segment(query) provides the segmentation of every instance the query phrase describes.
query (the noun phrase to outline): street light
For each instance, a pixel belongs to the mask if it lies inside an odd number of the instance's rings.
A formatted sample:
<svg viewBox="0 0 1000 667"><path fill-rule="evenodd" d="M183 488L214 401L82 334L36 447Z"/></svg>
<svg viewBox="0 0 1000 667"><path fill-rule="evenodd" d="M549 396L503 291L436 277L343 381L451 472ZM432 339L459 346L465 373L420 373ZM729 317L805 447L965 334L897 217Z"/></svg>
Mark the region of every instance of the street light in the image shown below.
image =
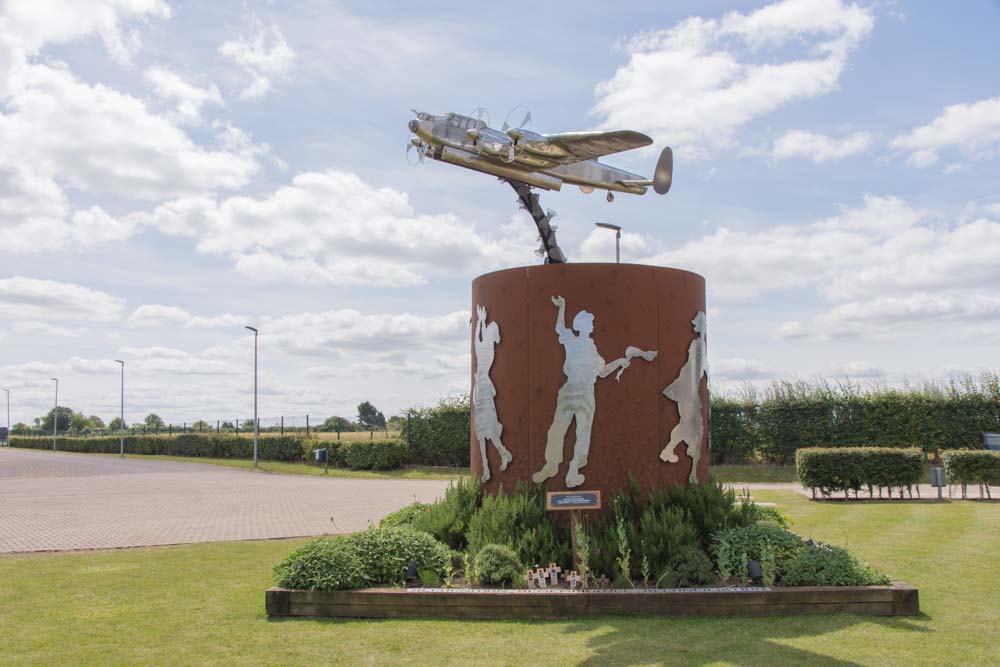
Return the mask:
<svg viewBox="0 0 1000 667"><path fill-rule="evenodd" d="M11 434L10 427L10 389L3 389L6 393L7 405L7 443L9 447Z"/></svg>
<svg viewBox="0 0 1000 667"><path fill-rule="evenodd" d="M122 360L114 360L121 365L121 401L120 424L120 458L124 458L124 372L125 362Z"/></svg>
<svg viewBox="0 0 1000 667"><path fill-rule="evenodd" d="M248 325L244 327L254 333L254 421L253 425L254 429L253 434L253 465L256 469L258 465L258 398L257 375L257 350L258 330L255 328Z"/></svg>
<svg viewBox="0 0 1000 667"><path fill-rule="evenodd" d="M49 378L55 382L55 406L53 416L53 451L57 451L57 435L58 413L58 392L59 380L56 378Z"/></svg>
<svg viewBox="0 0 1000 667"><path fill-rule="evenodd" d="M616 231L616 263L620 263L620 249L621 227L615 224L598 222L594 224L600 228Z"/></svg>

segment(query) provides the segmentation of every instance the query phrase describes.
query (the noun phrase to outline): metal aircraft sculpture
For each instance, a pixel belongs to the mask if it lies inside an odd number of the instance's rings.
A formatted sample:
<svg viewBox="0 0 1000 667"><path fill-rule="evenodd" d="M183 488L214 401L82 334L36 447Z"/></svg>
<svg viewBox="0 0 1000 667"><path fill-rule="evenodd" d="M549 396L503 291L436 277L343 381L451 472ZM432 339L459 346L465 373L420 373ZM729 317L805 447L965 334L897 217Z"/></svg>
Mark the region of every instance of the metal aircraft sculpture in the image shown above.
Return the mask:
<svg viewBox="0 0 1000 667"><path fill-rule="evenodd" d="M538 228L547 263L561 263L567 260L555 240L554 228L550 223L555 211L543 211L532 188L559 191L564 184L576 185L587 195L597 189L608 191L607 201L613 201L615 192L643 195L650 186L661 196L669 191L672 179L672 150L668 147L662 150L651 179L598 162L599 157L651 145L654 141L643 133L629 130L575 132L551 134L538 134L529 129L531 117L528 111L519 127L511 127L506 120L501 130L491 128L482 118L485 110L479 109L476 117L450 113L439 116L414 110L415 118L409 121L408 128L414 135L407 146L407 153L416 148L420 163L430 158L492 175L509 184L517 193L521 204L532 216Z"/></svg>

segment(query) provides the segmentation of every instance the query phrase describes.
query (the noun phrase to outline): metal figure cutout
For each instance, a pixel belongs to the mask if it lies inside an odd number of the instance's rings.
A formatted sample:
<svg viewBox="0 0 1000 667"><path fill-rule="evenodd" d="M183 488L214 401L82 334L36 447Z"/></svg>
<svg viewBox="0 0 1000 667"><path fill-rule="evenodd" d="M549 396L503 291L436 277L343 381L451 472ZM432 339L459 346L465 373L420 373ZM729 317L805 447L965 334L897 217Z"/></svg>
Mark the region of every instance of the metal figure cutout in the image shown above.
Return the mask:
<svg viewBox="0 0 1000 667"><path fill-rule="evenodd" d="M476 357L476 369L472 398L474 414L474 431L479 443L483 468L481 481L486 482L491 478L486 451L486 440L489 439L497 450L501 458L500 470L505 471L513 456L502 444L501 437L503 427L498 418L494 399L497 392L489 376L495 355L494 346L500 342L500 332L498 324L494 321L486 324L487 312L485 307L477 305L477 322L474 334L474 345Z"/></svg>
<svg viewBox="0 0 1000 667"><path fill-rule="evenodd" d="M564 183L578 186L582 192L589 194L595 189L608 190L607 201L613 201L615 192L643 195L650 185L659 194L666 194L671 187L673 161L671 148L667 147L662 150L652 179L600 163L598 157L651 145L653 140L646 135L632 130L538 134L522 126L530 123L530 112L526 115L520 127L511 127L505 122L501 130L492 129L482 120L483 110L479 110L477 118L451 113L440 116L414 110L416 117L408 122L408 128L414 134L407 146L407 152L415 148L420 162L430 158L495 176L515 189L522 205L532 216L539 231L546 263L561 263L567 260L555 240L554 228L549 224L554 212L543 212L538 203L538 196L529 192L532 187L559 191Z"/></svg>
<svg viewBox="0 0 1000 667"><path fill-rule="evenodd" d="M700 458L705 433L700 394L701 377L707 376L706 363L707 356L706 339L707 320L704 312L699 311L691 322L697 337L690 343L687 361L680 371L677 378L661 392L668 398L676 402L679 414L679 422L671 432L670 440L659 456L665 462L676 463L679 459L674 450L682 442L686 444L686 450L693 463L689 477L689 483L698 483L696 473Z"/></svg>
<svg viewBox="0 0 1000 667"><path fill-rule="evenodd" d="M565 349L564 373L567 379L558 393L554 417L547 435L544 467L533 475L533 481L540 483L556 475L563 460L563 441L572 421L576 419L576 436L573 454L566 477L566 484L570 489L579 486L586 480L579 470L588 464L591 431L595 410L595 385L598 378L604 378L617 370L614 380L619 381L622 374L634 358L640 357L648 361L655 359L657 351L645 351L632 346L626 347L625 356L608 363L601 357L591 336L594 326L594 316L586 310L580 311L573 319L572 330L565 326L565 298L556 295L551 301L559 309L555 328L559 341Z"/></svg>

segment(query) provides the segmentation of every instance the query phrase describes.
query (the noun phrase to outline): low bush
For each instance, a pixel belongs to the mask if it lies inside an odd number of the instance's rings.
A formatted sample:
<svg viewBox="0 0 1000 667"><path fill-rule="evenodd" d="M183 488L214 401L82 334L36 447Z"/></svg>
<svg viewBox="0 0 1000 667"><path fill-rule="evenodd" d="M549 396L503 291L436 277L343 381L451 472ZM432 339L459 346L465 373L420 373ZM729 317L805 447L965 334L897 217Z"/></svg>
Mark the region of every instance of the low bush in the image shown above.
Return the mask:
<svg viewBox="0 0 1000 667"><path fill-rule="evenodd" d="M431 504L427 511L414 517L412 525L415 529L422 530L433 535L453 549L462 550L467 546L468 540L467 536L472 518L478 509L481 501L480 486L478 479L469 477L450 483L445 492L444 498Z"/></svg>
<svg viewBox="0 0 1000 667"><path fill-rule="evenodd" d="M919 485L923 470L923 455L920 449L873 448L813 448L799 449L796 454L796 472L803 485L826 496L836 491L843 491L846 497L849 491L857 492L864 487L871 493L877 488L880 496L883 489L888 489L890 497L895 488L903 498L903 489L907 489L912 497L913 486Z"/></svg>
<svg viewBox="0 0 1000 667"><path fill-rule="evenodd" d="M412 526L420 516L430 511L430 505L426 503L416 501L384 517L379 523L379 527L389 527Z"/></svg>
<svg viewBox="0 0 1000 667"><path fill-rule="evenodd" d="M410 447L413 454L413 461L425 465L458 466L468 466L470 462L470 407L468 395L442 401L437 405L430 408L410 410L402 432L402 438Z"/></svg>
<svg viewBox="0 0 1000 667"><path fill-rule="evenodd" d="M364 587L368 582L364 575L364 571L353 544L348 537L337 538L321 538L303 545L295 550L273 569L274 578L277 585L285 588L305 590L343 590Z"/></svg>
<svg viewBox="0 0 1000 667"><path fill-rule="evenodd" d="M851 554L842 548L823 544L806 544L787 561L782 583L786 586L860 586L887 585L891 583L889 577L861 563Z"/></svg>
<svg viewBox="0 0 1000 667"><path fill-rule="evenodd" d="M566 569L572 562L570 527L568 517L558 518L552 513L546 511L544 486L519 483L513 493L500 492L484 497L480 507L471 518L468 531L468 551L474 556L488 544L501 544L513 550L521 563L526 565L556 563Z"/></svg>
<svg viewBox="0 0 1000 667"><path fill-rule="evenodd" d="M711 559L699 548L695 546L686 546L677 551L669 562L669 570L674 573L676 578L674 586L687 587L705 586L714 582L716 578Z"/></svg>
<svg viewBox="0 0 1000 667"><path fill-rule="evenodd" d="M960 484L964 487L969 484L985 485L989 495L989 485L1000 485L1000 452L987 450L957 450L946 452L942 455L949 484Z"/></svg>
<svg viewBox="0 0 1000 667"><path fill-rule="evenodd" d="M345 538L351 541L362 567L365 579L372 585L396 585L403 584L406 570L412 564L419 570L428 570L438 575L439 580L444 576L451 561L451 553L447 546L439 542L432 536L424 532L405 527L376 528L371 526L368 530L353 534Z"/></svg>
<svg viewBox="0 0 1000 667"><path fill-rule="evenodd" d="M519 581L524 570L516 554L509 548L503 545L491 544L483 547L475 557L475 572L479 582L486 584L503 586L512 585Z"/></svg>
<svg viewBox="0 0 1000 667"><path fill-rule="evenodd" d="M401 468L409 460L409 449L406 444L398 440L376 440L372 441L342 442L338 443L336 457L342 457L345 467L357 470L391 470Z"/></svg>
<svg viewBox="0 0 1000 667"><path fill-rule="evenodd" d="M775 524L764 522L759 522L751 525L719 531L713 538L711 552L717 565L720 576L724 579L737 576L743 579L747 576L745 568L750 559L760 562L773 561L775 568L775 575L779 577L783 574L786 565L805 544L800 537Z"/></svg>

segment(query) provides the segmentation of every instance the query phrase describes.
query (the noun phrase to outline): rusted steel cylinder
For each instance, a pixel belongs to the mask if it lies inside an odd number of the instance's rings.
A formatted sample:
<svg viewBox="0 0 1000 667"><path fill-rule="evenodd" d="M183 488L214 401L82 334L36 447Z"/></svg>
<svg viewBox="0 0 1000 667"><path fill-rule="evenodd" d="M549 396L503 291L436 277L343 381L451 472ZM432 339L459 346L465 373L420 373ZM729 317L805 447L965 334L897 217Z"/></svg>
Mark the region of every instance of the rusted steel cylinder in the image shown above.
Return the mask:
<svg viewBox="0 0 1000 667"><path fill-rule="evenodd" d="M489 471L484 491L512 490L518 481L543 481L549 490L601 490L604 497L627 486L630 473L645 490L672 483L707 482L708 476L709 417L705 338L705 279L685 270L640 265L571 263L515 268L480 275L472 283L472 384L471 465L474 475L484 475L482 452L485 448ZM559 297L563 297L564 315L559 322Z"/></svg>

